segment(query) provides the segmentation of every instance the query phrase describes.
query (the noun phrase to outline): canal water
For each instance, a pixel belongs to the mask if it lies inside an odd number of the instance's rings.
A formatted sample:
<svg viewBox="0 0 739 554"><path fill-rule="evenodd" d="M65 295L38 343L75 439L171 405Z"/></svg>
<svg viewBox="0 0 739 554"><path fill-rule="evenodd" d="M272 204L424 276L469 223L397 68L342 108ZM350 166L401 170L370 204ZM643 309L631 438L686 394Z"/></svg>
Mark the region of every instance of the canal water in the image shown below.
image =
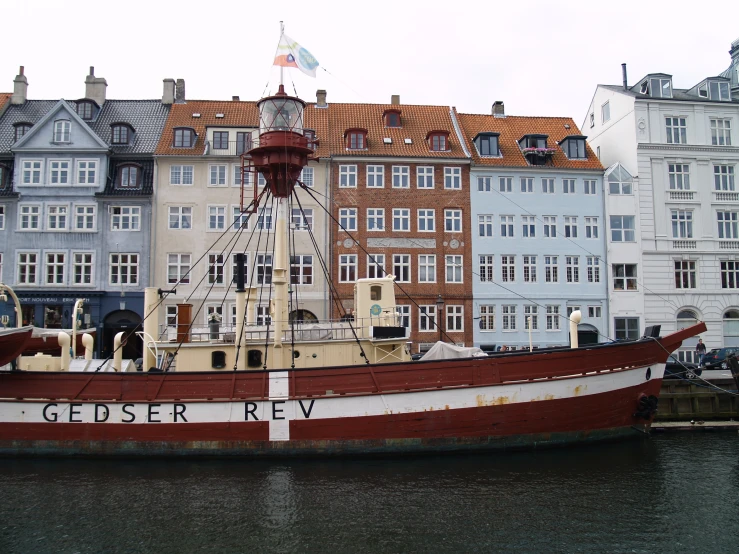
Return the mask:
<svg viewBox="0 0 739 554"><path fill-rule="evenodd" d="M658 433L650 439L549 451L403 458L266 461L207 460L0 460L0 552L160 552L324 552L328 553L395 552L688 552L735 553L739 551L739 435L731 432Z"/></svg>

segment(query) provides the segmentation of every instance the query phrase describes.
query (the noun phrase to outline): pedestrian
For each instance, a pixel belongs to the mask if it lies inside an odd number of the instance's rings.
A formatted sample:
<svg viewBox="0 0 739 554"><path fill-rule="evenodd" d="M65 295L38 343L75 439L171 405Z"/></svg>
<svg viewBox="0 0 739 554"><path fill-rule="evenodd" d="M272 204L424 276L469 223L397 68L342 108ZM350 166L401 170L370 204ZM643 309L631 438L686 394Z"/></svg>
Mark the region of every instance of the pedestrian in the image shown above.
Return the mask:
<svg viewBox="0 0 739 554"><path fill-rule="evenodd" d="M704 357L706 353L706 347L702 340L703 339L699 339L695 349L697 360L698 358L698 365L701 365Z"/></svg>

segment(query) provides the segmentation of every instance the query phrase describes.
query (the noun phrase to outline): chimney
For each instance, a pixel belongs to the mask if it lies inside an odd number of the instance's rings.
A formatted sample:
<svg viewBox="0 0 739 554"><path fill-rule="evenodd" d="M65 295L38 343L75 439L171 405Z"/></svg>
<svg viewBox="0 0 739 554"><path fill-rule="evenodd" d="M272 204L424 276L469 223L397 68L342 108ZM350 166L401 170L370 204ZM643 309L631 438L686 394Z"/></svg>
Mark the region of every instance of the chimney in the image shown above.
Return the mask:
<svg viewBox="0 0 739 554"><path fill-rule="evenodd" d="M326 98L327 94L327 90L320 89L316 91L316 96L317 100L316 105L317 107L326 108L327 106Z"/></svg>
<svg viewBox="0 0 739 554"><path fill-rule="evenodd" d="M10 103L17 105L24 104L27 98L28 81L24 74L24 66L20 66L19 73L14 80L14 91L10 99Z"/></svg>
<svg viewBox="0 0 739 554"><path fill-rule="evenodd" d="M627 72L626 63L621 63L622 69L623 90L628 90L627 79Z"/></svg>
<svg viewBox="0 0 739 554"><path fill-rule="evenodd" d="M176 79L175 99L176 103L185 103L185 79Z"/></svg>
<svg viewBox="0 0 739 554"><path fill-rule="evenodd" d="M232 95L232 101L240 101L240 97L238 95L234 95L233 97Z"/></svg>
<svg viewBox="0 0 739 554"><path fill-rule="evenodd" d="M87 76L85 81L86 87L85 97L94 100L100 107L104 104L106 97L107 81L103 78L94 77L94 66L90 66L90 74Z"/></svg>
<svg viewBox="0 0 739 554"><path fill-rule="evenodd" d="M175 88L175 80L171 78L167 78L163 80L163 87L162 104L169 105L174 104Z"/></svg>
<svg viewBox="0 0 739 554"><path fill-rule="evenodd" d="M504 102L502 101L495 101L492 106L492 115L495 117L505 118Z"/></svg>
<svg viewBox="0 0 739 554"><path fill-rule="evenodd" d="M400 99L399 95L391 95L391 105L400 105Z"/></svg>

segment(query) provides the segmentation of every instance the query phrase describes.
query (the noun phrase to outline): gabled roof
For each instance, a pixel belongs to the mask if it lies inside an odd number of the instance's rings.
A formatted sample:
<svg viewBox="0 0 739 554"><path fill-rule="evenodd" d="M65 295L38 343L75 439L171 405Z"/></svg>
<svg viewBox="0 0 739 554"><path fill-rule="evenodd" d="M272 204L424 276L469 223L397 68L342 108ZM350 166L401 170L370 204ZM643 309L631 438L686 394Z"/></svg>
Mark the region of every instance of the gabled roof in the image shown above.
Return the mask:
<svg viewBox="0 0 739 554"><path fill-rule="evenodd" d="M372 157L380 156L424 158L468 158L459 142L451 114L451 108L443 106L392 104L346 104L334 103L325 108L315 108L327 112L330 123L330 132L318 137L329 144L321 145L328 148L331 156ZM351 128L360 128L367 129L367 147L363 150L346 150L343 132ZM426 137L429 131L444 131L449 133L449 151L431 151ZM384 127L383 113L388 109L401 111L401 127ZM392 142L386 145L383 138L390 138ZM411 139L410 145L405 142L406 138Z"/></svg>
<svg viewBox="0 0 739 554"><path fill-rule="evenodd" d="M23 148L25 144L29 142L44 124L49 120L57 116L57 114L63 111L67 113L70 118L76 121L79 126L86 129L101 148L107 149L108 145L96 134L87 126L86 122L81 119L77 114L74 106L62 99L56 102L54 106L36 122L32 128L20 139L12 145L12 149Z"/></svg>
<svg viewBox="0 0 739 554"><path fill-rule="evenodd" d="M561 117L525 117L517 116L495 117L491 115L469 114L457 114L469 150L472 154L473 163L486 166L515 167L531 167L538 171L548 168L603 170L602 165L590 147L586 142L587 159L572 160L556 145L568 136L582 136L580 130L571 118ZM548 135L548 147L556 149L552 159L552 165L544 166L529 166L517 142L523 135ZM474 137L483 132L499 133L499 146L502 157L480 157L473 142Z"/></svg>
<svg viewBox="0 0 739 554"><path fill-rule="evenodd" d="M206 128L211 127L258 127L259 122L256 102L250 101L225 101L189 100L185 103L172 105L170 112L155 151L155 155L198 156L204 154L204 143L206 139ZM174 129L182 127L192 128L198 136L194 148L173 148ZM224 114L223 118L215 118L216 114ZM192 117L195 112L200 117Z"/></svg>
<svg viewBox="0 0 739 554"><path fill-rule="evenodd" d="M0 119L0 153L10 153L10 148L13 146L15 137L15 130L14 126L19 123L30 123L34 125L59 102L55 100L29 100L22 104L17 105L13 104L8 106L5 112Z"/></svg>

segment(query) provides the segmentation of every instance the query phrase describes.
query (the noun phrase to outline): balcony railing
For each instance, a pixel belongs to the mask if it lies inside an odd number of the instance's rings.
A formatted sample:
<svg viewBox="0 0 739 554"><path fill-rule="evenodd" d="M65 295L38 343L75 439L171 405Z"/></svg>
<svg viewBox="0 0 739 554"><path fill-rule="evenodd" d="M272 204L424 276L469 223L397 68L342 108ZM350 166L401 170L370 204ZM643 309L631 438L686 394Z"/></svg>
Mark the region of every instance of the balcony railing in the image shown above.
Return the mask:
<svg viewBox="0 0 739 554"><path fill-rule="evenodd" d="M677 201L692 201L696 195L695 191L679 190L669 190L669 196L670 200Z"/></svg>
<svg viewBox="0 0 739 554"><path fill-rule="evenodd" d="M728 192L718 191L714 193L714 200L718 202L739 202L739 192Z"/></svg>
<svg viewBox="0 0 739 554"><path fill-rule="evenodd" d="M735 241L719 241L719 249L726 250L739 250L739 240Z"/></svg>
<svg viewBox="0 0 739 554"><path fill-rule="evenodd" d="M691 249L697 249L697 241L693 240L673 240L673 248L682 250Z"/></svg>

